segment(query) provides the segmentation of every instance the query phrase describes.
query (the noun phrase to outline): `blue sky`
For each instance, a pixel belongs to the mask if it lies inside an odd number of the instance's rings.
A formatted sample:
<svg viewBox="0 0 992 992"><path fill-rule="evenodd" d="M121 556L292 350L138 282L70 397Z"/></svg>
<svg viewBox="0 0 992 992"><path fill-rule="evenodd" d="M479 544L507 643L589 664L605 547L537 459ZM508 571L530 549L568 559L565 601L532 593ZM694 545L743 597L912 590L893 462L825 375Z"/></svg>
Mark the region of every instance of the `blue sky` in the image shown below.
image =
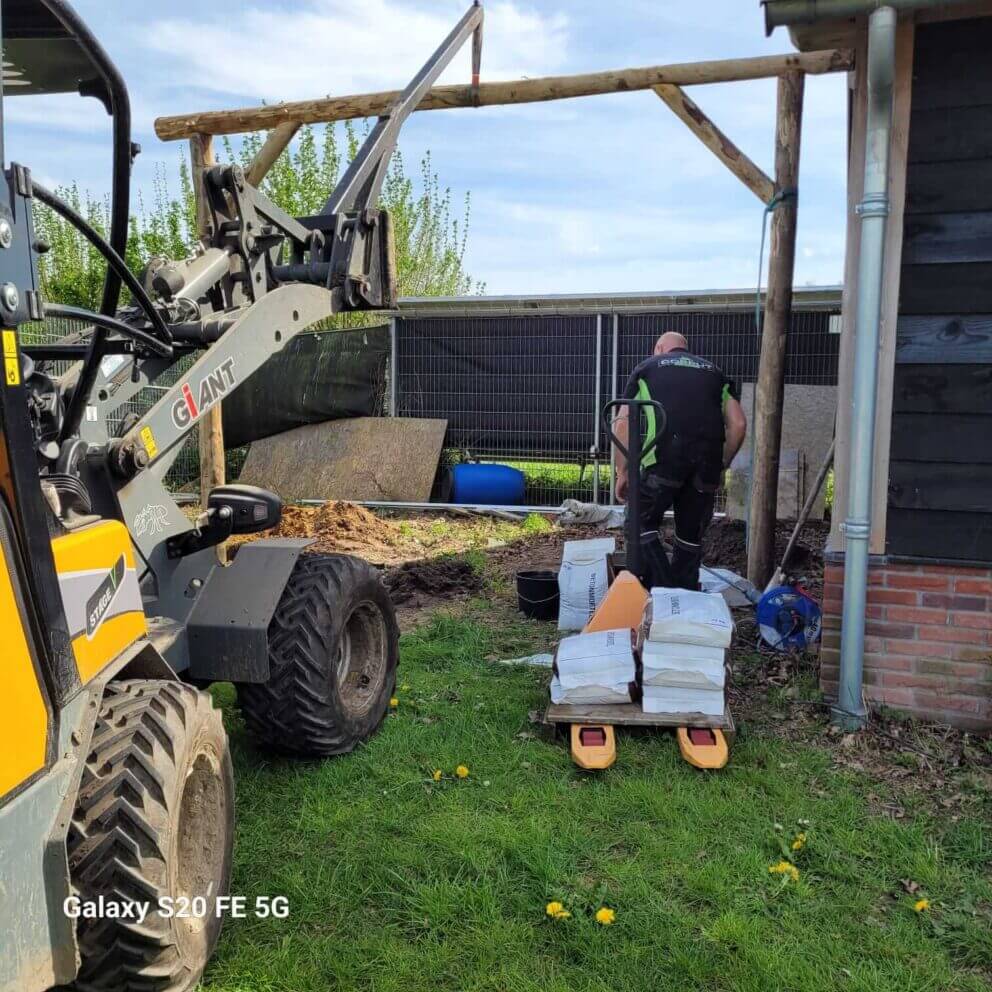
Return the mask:
<svg viewBox="0 0 992 992"><path fill-rule="evenodd" d="M414 114L405 126L399 146L411 167L430 148L437 171L457 202L470 189L473 207L466 267L492 293L625 292L748 287L755 283L762 207L685 128L651 91L542 104ZM173 176L186 146L157 140L151 125L157 115L402 87L465 9L467 0L235 0L217 4L186 0L153 6L133 0L75 0L78 7L120 66L131 88L136 138L144 147L135 169L135 186L148 196L157 165ZM493 0L487 4L482 79L502 79L789 51L792 46L783 30L766 40L758 0L613 0ZM844 224L846 80L843 74L807 78L801 171L796 284L834 284L841 280ZM7 101L7 156L30 165L46 183L77 182L99 195L109 187L108 120L94 100L56 97ZM758 81L691 88L691 96L769 175L772 170L775 83ZM445 82L468 81L468 51L443 76Z"/></svg>

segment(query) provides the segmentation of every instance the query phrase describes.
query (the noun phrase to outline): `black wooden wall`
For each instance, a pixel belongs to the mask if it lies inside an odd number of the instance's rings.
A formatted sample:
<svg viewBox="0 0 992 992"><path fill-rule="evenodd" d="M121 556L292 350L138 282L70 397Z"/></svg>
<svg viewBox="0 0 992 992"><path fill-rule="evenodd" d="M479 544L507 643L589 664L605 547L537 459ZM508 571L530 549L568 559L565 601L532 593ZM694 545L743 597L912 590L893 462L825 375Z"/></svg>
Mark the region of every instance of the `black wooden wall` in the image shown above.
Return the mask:
<svg viewBox="0 0 992 992"><path fill-rule="evenodd" d="M916 33L895 375L887 529L888 554L957 560L992 561L992 17L919 25Z"/></svg>

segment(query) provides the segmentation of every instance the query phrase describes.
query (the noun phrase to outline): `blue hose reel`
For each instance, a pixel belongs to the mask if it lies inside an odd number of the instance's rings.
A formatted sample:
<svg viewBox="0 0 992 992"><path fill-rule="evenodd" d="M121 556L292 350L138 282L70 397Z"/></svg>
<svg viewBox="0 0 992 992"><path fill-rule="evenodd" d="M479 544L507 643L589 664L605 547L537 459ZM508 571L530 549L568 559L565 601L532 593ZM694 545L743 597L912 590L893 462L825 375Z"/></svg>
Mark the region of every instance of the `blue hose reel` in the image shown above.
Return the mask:
<svg viewBox="0 0 992 992"><path fill-rule="evenodd" d="M779 586L764 593L757 605L756 616L761 638L774 649L782 651L801 651L818 640L821 632L822 616L820 607L809 595L793 586Z"/></svg>

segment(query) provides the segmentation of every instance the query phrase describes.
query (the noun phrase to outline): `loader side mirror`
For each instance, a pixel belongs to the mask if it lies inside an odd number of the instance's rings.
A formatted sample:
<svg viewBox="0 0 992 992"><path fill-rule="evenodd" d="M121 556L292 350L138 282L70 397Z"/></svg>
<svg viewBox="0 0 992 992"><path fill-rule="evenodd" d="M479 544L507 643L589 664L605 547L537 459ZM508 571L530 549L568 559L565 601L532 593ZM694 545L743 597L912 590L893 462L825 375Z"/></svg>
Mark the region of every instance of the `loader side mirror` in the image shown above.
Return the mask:
<svg viewBox="0 0 992 992"><path fill-rule="evenodd" d="M276 494L258 487L239 484L230 484L212 489L208 497L208 510L220 510L227 507L231 512L232 534L247 534L268 530L274 527L280 522L282 513L282 500Z"/></svg>

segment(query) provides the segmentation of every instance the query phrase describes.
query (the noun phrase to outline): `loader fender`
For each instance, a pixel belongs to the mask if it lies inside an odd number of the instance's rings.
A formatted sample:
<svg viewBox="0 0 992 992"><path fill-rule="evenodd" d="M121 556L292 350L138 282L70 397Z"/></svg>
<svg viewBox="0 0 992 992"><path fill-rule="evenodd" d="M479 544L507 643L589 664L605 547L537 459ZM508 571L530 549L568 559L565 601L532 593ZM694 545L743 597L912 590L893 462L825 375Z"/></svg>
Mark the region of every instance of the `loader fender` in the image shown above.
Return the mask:
<svg viewBox="0 0 992 992"><path fill-rule="evenodd" d="M268 628L299 555L314 541L304 538L270 538L243 544L229 567L214 569L198 596L187 626L190 663L188 677L198 680L249 683L266 682L269 677Z"/></svg>

